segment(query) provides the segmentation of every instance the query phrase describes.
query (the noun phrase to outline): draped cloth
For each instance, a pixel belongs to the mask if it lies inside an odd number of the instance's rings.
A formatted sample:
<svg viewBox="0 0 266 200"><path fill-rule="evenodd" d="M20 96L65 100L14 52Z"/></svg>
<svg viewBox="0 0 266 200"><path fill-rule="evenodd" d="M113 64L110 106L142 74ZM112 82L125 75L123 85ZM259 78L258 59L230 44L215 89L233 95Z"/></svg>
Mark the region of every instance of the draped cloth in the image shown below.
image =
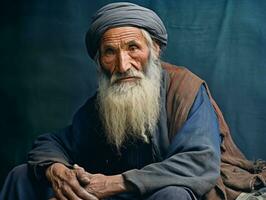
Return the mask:
<svg viewBox="0 0 266 200"><path fill-rule="evenodd" d="M108 4L97 11L93 17L92 16L92 21L89 29L86 35L86 44L87 50L91 58L94 59L100 42L100 39L105 31L111 28L125 26L130 26L142 28L149 32L152 38L157 41L160 46L166 46L167 42L167 34L166 29L163 23L156 13L149 9L132 3L123 2L114 3Z"/></svg>
<svg viewBox="0 0 266 200"><path fill-rule="evenodd" d="M194 98L194 96L200 85L203 84L207 90L210 99L218 118L220 133L222 138L221 149L221 173L214 188L206 194L204 199L211 200L234 200L243 192L250 193L260 189L261 188L266 187L266 162L261 160L256 161L254 162L247 160L232 139L229 128L218 106L212 97L210 92L206 83L186 69L177 67L167 63L163 63L162 66L170 73L170 80L168 84L167 114L169 123L168 125L170 138L173 138L175 134L182 126L187 118L188 113ZM181 93L184 95L175 95Z"/></svg>

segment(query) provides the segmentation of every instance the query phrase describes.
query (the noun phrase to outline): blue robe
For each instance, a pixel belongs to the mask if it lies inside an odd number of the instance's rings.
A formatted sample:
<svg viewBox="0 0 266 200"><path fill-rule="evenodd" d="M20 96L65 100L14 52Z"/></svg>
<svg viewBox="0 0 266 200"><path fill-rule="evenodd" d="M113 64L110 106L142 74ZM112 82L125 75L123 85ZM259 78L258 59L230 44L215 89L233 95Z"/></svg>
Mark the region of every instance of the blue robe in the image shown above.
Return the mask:
<svg viewBox="0 0 266 200"><path fill-rule="evenodd" d="M211 189L215 184L220 172L220 133L216 115L205 88L203 84L199 89L192 105L190 109L186 120L182 126L172 139L169 135L166 103L167 101L167 81L169 75L167 70L163 70L161 89L161 107L159 120L156 128L148 144L136 140L132 141L127 141L120 152L106 142L103 127L99 118L96 100L96 96L89 99L78 111L75 115L72 124L64 129L53 133L42 135L35 141L33 148L29 153L29 166L33 169L35 176L39 179L43 179L45 168L54 162L60 162L70 167L76 163L83 167L88 171L92 173L116 174L121 173L125 179L134 185L141 195L149 194L164 187L174 185L186 188L193 193L196 197L200 197Z"/></svg>

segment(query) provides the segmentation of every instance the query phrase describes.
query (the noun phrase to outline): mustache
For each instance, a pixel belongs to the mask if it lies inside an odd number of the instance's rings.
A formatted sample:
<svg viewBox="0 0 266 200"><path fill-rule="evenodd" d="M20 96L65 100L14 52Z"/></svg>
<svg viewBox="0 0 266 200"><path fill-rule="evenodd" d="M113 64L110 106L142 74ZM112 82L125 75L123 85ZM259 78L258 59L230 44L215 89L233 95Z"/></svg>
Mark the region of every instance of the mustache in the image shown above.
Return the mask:
<svg viewBox="0 0 266 200"><path fill-rule="evenodd" d="M110 83L113 84L114 84L123 79L132 78L141 79L145 78L145 76L144 72L136 70L137 69L131 68L130 69L123 73L117 72L112 75L110 79Z"/></svg>

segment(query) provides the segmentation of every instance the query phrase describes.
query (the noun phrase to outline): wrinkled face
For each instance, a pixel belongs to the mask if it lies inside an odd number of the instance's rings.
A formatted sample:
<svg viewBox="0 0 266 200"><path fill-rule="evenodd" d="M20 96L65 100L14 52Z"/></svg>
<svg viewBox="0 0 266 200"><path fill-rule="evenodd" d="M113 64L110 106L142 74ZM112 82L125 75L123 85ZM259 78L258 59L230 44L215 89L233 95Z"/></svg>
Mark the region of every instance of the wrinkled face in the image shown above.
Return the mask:
<svg viewBox="0 0 266 200"><path fill-rule="evenodd" d="M115 74L123 74L132 68L137 71L144 72L143 66L144 67L148 61L149 57L149 49L146 41L140 29L133 27L119 27L117 28L112 28L106 31L102 37L101 41L100 52L100 63L104 71L111 77ZM140 78L137 76L131 75L129 76L121 76L120 78L116 79L115 83L130 82L135 82Z"/></svg>
<svg viewBox="0 0 266 200"><path fill-rule="evenodd" d="M126 27L114 28L106 31L102 39L97 62L99 68L98 79L99 80L97 97L99 108L99 113L105 132L108 143L113 145L119 150L128 140L139 140L146 143L149 143L149 138L154 132L159 117L160 109L160 95L161 73L161 67L159 59L159 54L160 48L152 39L149 33L142 29Z"/></svg>

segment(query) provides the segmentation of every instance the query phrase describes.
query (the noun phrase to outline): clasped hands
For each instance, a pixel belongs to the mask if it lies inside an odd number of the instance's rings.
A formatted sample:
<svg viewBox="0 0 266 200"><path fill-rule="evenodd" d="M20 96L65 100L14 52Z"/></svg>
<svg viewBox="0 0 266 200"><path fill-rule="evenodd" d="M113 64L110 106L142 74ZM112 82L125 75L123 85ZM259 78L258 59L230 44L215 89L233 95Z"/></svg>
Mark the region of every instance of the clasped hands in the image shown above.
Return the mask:
<svg viewBox="0 0 266 200"><path fill-rule="evenodd" d="M81 167L77 165L74 165L73 169L70 169L64 165L60 163L55 163L47 168L46 172L46 176L49 182L51 183L55 196L52 200L81 200L79 199L88 200L97 200L109 197L116 194L127 191L126 185L124 179L120 174L118 175L108 176L101 174L91 174L87 172Z"/></svg>

